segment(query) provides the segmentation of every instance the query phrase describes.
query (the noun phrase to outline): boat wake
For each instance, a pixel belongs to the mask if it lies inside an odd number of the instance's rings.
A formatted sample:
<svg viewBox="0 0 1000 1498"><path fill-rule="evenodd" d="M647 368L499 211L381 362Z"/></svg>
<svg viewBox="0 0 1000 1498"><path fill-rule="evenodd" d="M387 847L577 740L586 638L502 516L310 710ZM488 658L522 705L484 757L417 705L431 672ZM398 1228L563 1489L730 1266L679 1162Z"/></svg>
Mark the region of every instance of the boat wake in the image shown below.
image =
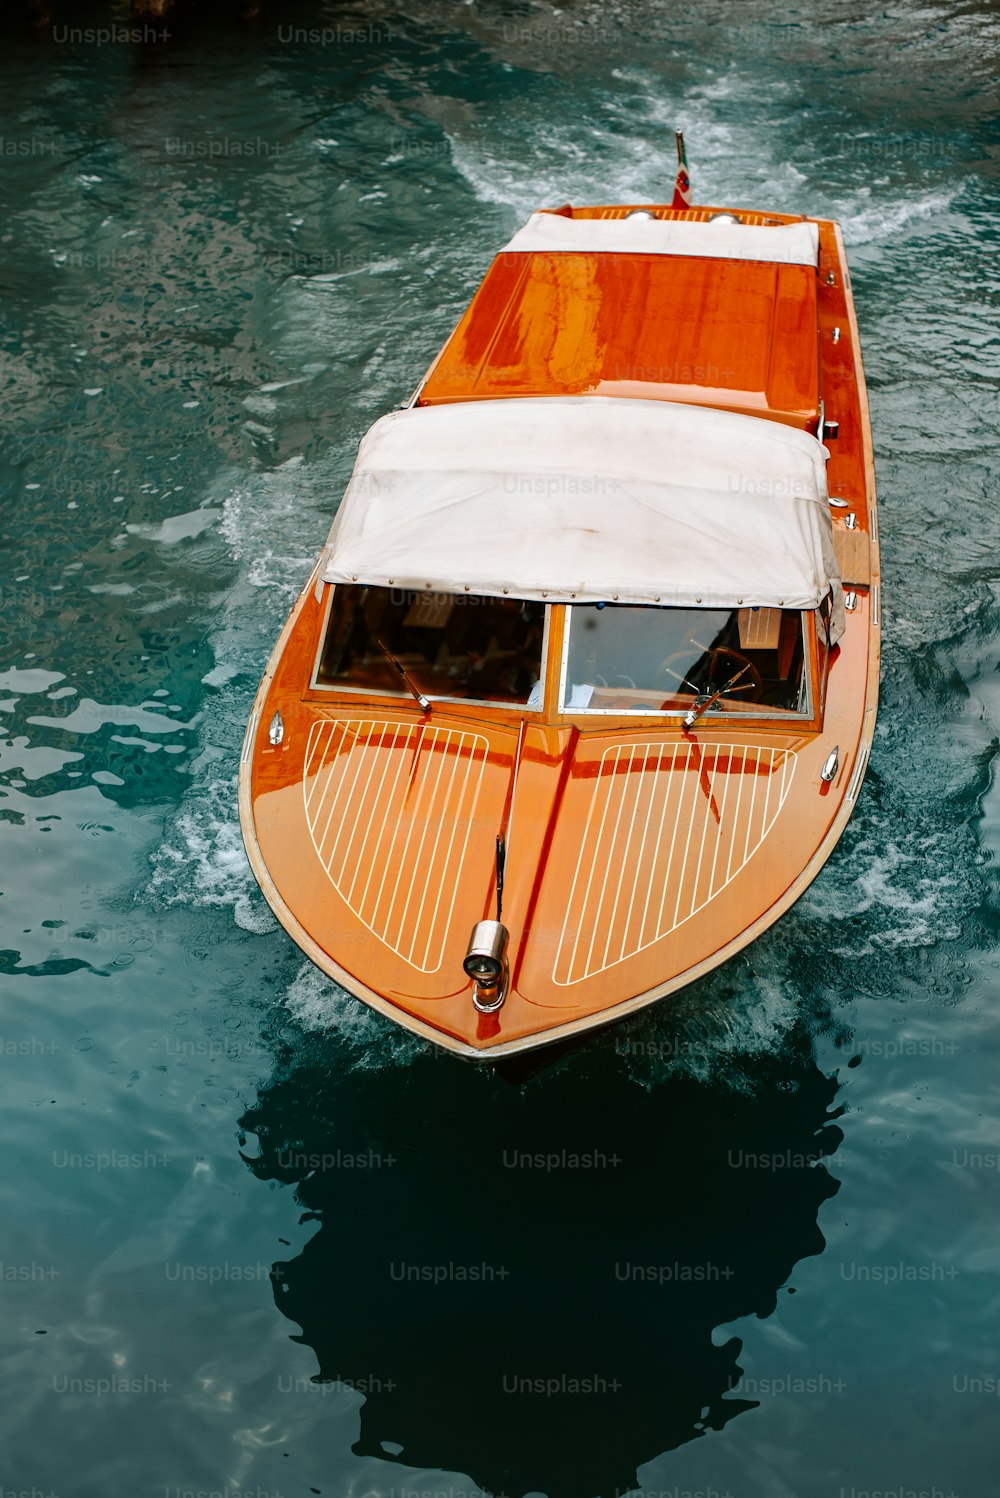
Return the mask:
<svg viewBox="0 0 1000 1498"><path fill-rule="evenodd" d="M788 110L786 81L725 72L703 83L665 80L636 66L612 69L615 91L598 91L586 125L554 123L544 115L522 121L522 129L498 135L474 123L471 128L449 123L451 161L480 201L512 209L512 222L524 220L534 210L567 202L651 202L669 199L675 166L673 130L682 129L691 146L697 201L737 204L762 198L777 211L832 217L840 221L849 247L889 244L925 231L938 233L964 188L941 171L941 156L902 158L909 172L905 181L883 173L886 161L898 168L900 160L876 154L885 143L863 135L840 136L819 156L782 136L780 115ZM728 124L726 107L744 97L771 101L778 114L777 122L764 111L755 126ZM859 177L856 160L867 152L879 170Z"/></svg>
<svg viewBox="0 0 1000 1498"><path fill-rule="evenodd" d="M230 907L236 925L247 932L263 934L279 927L257 887L245 855L237 812L237 776L216 774L206 778L175 819L173 826L153 857L154 868L144 901L156 907Z"/></svg>
<svg viewBox="0 0 1000 1498"><path fill-rule="evenodd" d="M648 1088L679 1077L723 1087L735 1092L752 1093L758 1085L759 1062L779 1054L802 1019L800 990L792 979L780 954L754 950L752 962L745 953L726 967L616 1031L602 1042L612 1044L616 1053L628 1058L633 1079Z"/></svg>
<svg viewBox="0 0 1000 1498"><path fill-rule="evenodd" d="M827 211L842 223L845 243L849 249L876 243L893 241L926 228L930 232L939 233L948 212L958 195L958 185L950 189L924 190L901 196L895 192L888 198L876 198L869 187L858 187L850 196L834 200Z"/></svg>
<svg viewBox="0 0 1000 1498"><path fill-rule="evenodd" d="M319 501L329 493L330 465L319 461L309 469L296 457L273 471L220 479L214 501L222 511L220 529L238 571L209 639L215 663L204 679L206 706L200 726L201 749L192 766L193 784L152 859L153 871L144 899L155 906L231 907L236 925L251 933L273 932L278 926L257 887L244 852L237 809L237 765L244 729L262 668L264 643L273 637L310 568L325 534Z"/></svg>
<svg viewBox="0 0 1000 1498"><path fill-rule="evenodd" d="M827 926L831 955L850 958L869 957L880 951L927 947L959 937L963 919L974 900L967 865L976 854L951 832L928 830L894 841L888 820L879 828L871 828L828 867L818 884L812 886L801 901L805 917Z"/></svg>
<svg viewBox="0 0 1000 1498"><path fill-rule="evenodd" d="M287 990L284 1003L290 1018L304 1031L325 1033L335 1040L350 1070L381 1070L390 1066L409 1066L419 1058L438 1053L434 1048L375 1011L347 992L309 963L303 965Z"/></svg>

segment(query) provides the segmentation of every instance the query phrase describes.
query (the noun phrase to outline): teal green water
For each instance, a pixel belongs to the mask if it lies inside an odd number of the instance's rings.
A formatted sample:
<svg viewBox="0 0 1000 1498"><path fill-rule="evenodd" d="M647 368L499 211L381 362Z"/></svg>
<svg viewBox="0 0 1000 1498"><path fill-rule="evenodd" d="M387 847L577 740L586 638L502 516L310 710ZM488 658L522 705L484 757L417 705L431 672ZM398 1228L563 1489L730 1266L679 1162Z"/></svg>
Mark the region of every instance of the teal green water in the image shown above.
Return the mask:
<svg viewBox="0 0 1000 1498"><path fill-rule="evenodd" d="M551 7L417 2L402 13L290 7L243 28L193 27L145 45L6 29L2 80L2 585L0 625L0 925L2 1488L73 1498L182 1498L183 1494L452 1498L482 1494L672 1498L861 1498L871 1492L993 1498L999 1454L1000 1171L996 745L1000 718L996 96L1000 11L989 3L697 5L678 15L647 0ZM801 903L743 957L653 1013L519 1072L499 1075L437 1056L373 1016L311 969L269 916L240 849L235 763L265 656L322 540L363 430L410 392L503 241L534 206L669 195L675 124L685 129L697 198L840 217L849 249L873 405L885 568L883 709L865 792L838 852ZM81 6L66 27L107 21Z"/></svg>

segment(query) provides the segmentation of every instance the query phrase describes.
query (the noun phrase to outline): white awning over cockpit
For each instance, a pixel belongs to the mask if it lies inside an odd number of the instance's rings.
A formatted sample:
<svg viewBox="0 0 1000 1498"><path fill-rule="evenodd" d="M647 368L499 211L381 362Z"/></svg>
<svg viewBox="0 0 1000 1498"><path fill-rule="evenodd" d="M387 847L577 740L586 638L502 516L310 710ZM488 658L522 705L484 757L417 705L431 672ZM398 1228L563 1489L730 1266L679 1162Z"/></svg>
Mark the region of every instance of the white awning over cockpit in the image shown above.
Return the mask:
<svg viewBox="0 0 1000 1498"><path fill-rule="evenodd" d="M736 222L733 217L720 217L712 221L657 219L638 212L623 218L572 218L554 213L536 212L504 247L504 252L638 253L743 260L781 264L818 266L818 226L812 221L773 225L749 225Z"/></svg>
<svg viewBox="0 0 1000 1498"><path fill-rule="evenodd" d="M841 587L833 549L823 444L806 432L760 418L663 401L592 397L542 397L477 401L412 408L383 417L367 433L329 538L324 581L566 602L612 602L715 608L744 606L814 608L833 590L836 636L842 627Z"/></svg>

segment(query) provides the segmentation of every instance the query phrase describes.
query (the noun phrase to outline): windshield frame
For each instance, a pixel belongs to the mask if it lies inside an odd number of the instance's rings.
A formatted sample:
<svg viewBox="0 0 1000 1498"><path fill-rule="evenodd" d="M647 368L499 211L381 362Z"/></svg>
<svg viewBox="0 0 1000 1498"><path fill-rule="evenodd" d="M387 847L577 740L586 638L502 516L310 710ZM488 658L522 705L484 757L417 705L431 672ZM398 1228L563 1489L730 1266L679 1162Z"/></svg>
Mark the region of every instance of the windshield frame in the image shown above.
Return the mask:
<svg viewBox="0 0 1000 1498"><path fill-rule="evenodd" d="M378 702L415 704L412 694L401 684L399 688L361 686L320 680L320 671L333 609L335 592L338 587L381 587L381 584L356 584L324 583L324 589L327 595L322 608L307 691L321 695L325 699L332 695ZM453 705L520 718L525 716L541 719L547 714L550 674L548 669L552 626L553 607L545 603L539 667L539 704L536 708L523 703L486 698L468 698L425 691L420 682L414 679L435 710ZM435 590L429 590L430 596L435 596ZM441 593L453 591L441 589Z"/></svg>
<svg viewBox="0 0 1000 1498"><path fill-rule="evenodd" d="M711 724L766 726L803 732L820 727L820 700L817 690L817 653L816 610L791 610L799 615L802 634L802 680L806 699L802 710L778 710L758 709L756 705L742 709L732 701L724 698L696 718L695 731ZM552 711L556 721L572 723L582 729L615 722L624 726L654 723L680 723L698 700L695 696L671 708L651 708L647 711L623 710L620 706L604 707L564 706L567 681L574 604L560 606L562 635L558 645L558 667L555 676Z"/></svg>
<svg viewBox="0 0 1000 1498"><path fill-rule="evenodd" d="M541 667L541 706L429 695L434 713L454 712L465 718L473 716L502 723L522 718L584 733L614 730L682 730L683 716L690 703L668 711L624 712L619 708L583 709L560 707L568 658L571 603L553 602L545 605ZM836 645L827 662L820 696L817 611L803 610L801 614L805 638L803 671L807 678L809 716L789 713L773 715L744 711L709 710L698 719L691 733L740 726L757 731L802 735L821 731L830 665L840 652ZM324 598L317 609L317 624L310 648L311 667L302 698L330 705L338 700L346 706L355 707L369 701L376 709L419 710L406 688L370 688L320 682L317 678L331 614L335 584L323 584Z"/></svg>

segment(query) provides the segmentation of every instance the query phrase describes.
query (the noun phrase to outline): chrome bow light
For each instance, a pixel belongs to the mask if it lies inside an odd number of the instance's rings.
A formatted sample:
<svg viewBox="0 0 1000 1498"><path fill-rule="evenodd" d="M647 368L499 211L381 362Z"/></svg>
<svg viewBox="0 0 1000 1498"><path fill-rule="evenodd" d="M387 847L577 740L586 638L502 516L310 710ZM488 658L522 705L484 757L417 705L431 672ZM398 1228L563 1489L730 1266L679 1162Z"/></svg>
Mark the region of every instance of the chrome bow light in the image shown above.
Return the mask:
<svg viewBox="0 0 1000 1498"><path fill-rule="evenodd" d="M463 965L464 971L474 984L473 1005L480 1013L491 1013L499 1009L505 1001L509 979L509 970L506 953L509 936L507 929L499 920L481 920L474 926Z"/></svg>
<svg viewBox="0 0 1000 1498"><path fill-rule="evenodd" d="M280 711L275 711L269 725L268 734L269 742L276 746L282 742L284 735L284 722Z"/></svg>

